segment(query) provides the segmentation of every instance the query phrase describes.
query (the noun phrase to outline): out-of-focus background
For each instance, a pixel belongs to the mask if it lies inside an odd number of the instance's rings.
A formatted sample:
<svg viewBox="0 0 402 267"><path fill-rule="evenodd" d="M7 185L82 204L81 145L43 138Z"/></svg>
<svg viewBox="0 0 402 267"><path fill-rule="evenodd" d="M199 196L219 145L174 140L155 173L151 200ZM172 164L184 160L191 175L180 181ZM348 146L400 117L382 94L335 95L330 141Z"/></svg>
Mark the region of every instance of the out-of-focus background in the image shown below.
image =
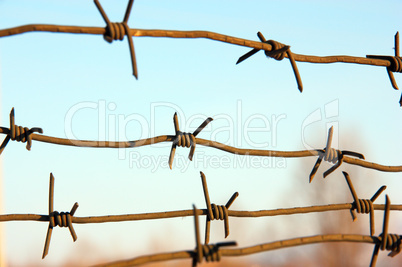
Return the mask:
<svg viewBox="0 0 402 267"><path fill-rule="evenodd" d="M33 32L0 39L1 126L8 127L10 109L15 108L16 124L28 127L42 127L46 135L70 139L124 141L174 133L172 117L177 111L182 131L191 132L208 116L215 119L198 136L242 148L285 150L300 150L325 147L329 126L335 126L334 144L337 148L362 152L368 161L389 165L401 165L402 110L399 106L400 93L391 87L385 68L361 65L297 63L304 85L304 93L299 93L289 61L268 59L262 51L237 66L237 58L251 49L204 39L133 38L139 72L138 82L131 74L130 56L126 39L109 44L100 36ZM48 212L49 172L55 175L55 211L69 211L75 201L80 204L75 216L90 216L167 211L205 207L199 171L206 173L211 201L223 205L236 190L240 194L232 206L232 210L257 210L353 202L341 170L349 172L360 198L370 198L381 185L388 185L386 192L394 204L402 204L402 174L380 172L346 164L324 180L321 173L331 165L324 163L311 185L307 178L317 158L291 159L236 156L215 149L197 146L192 163L187 158L189 149L177 148L172 171L167 164L171 143L131 149L101 149L58 146L34 141L31 152L22 143L10 142L1 156L0 205L1 214L25 213L44 214ZM260 30L266 37L290 45L293 52L310 55L394 55L394 35L402 26L400 1L197 1L137 0L134 4L129 23L131 28L211 31L258 41L256 34ZM172 219L99 224L73 224L79 238L74 244L67 229L54 228L49 254L45 260L41 259L48 224L37 222L9 222L0 224L1 266L81 266L136 257L144 254L191 249L195 247L193 217ZM230 240L236 240L241 247L290 238L328 233L368 234L368 215L360 215L353 224L349 211L334 211L325 213L257 218L230 218ZM368 266L374 245L364 244L333 243L284 249L237 258L225 259L217 265L284 266ZM35 23L105 27L105 23L92 1L0 0L0 29ZM122 21L128 1L100 0L111 21ZM224 241L223 222L212 221L211 243ZM402 214L392 211L389 232L401 234ZM401 255L391 259L382 251L378 261L379 266L401 266ZM376 235L381 232L383 212L376 211ZM158 265L187 265L190 261L175 261ZM402 87L401 74L395 74L396 79ZM384 203L385 193L375 202Z"/></svg>

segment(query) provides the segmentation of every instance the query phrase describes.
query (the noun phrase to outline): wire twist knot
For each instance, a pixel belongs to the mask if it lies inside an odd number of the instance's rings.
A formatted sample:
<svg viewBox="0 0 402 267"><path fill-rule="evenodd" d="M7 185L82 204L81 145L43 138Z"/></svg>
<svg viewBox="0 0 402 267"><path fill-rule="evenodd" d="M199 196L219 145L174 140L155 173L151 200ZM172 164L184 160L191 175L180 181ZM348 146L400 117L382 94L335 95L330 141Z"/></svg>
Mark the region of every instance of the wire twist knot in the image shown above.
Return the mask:
<svg viewBox="0 0 402 267"><path fill-rule="evenodd" d="M203 255L207 262L216 262L220 261L221 257L221 252L220 254L219 247L215 244L205 244L207 245L202 245Z"/></svg>
<svg viewBox="0 0 402 267"><path fill-rule="evenodd" d="M373 202L369 199L358 199L356 203L356 201L353 203L354 209L357 213L366 214L370 213L374 208L373 206Z"/></svg>
<svg viewBox="0 0 402 267"><path fill-rule="evenodd" d="M175 136L173 141L169 158L169 166L171 170L176 149L176 146L190 148L189 156L188 157L191 162L195 151L196 143L196 138L195 138L213 119L209 117L192 133L181 132L179 126L178 119L176 111L173 117L173 118L173 119L175 131Z"/></svg>
<svg viewBox="0 0 402 267"><path fill-rule="evenodd" d="M400 253L400 252L402 248L401 242L402 236L401 236L397 234L387 234L385 238L383 234L379 234L381 235L378 237L380 242L385 244L384 248L382 247L381 246L381 250L385 250L390 251L389 255L387 255L392 257Z"/></svg>
<svg viewBox="0 0 402 267"><path fill-rule="evenodd" d="M339 159L343 157L343 152L338 149L332 148L328 148L330 149L325 148L324 150L324 154L325 153L323 158L325 162L326 161L332 163L336 163Z"/></svg>
<svg viewBox="0 0 402 267"><path fill-rule="evenodd" d="M227 220L228 218L228 210L225 205L217 205L213 203L211 205L212 215L213 215L212 217L208 215L210 220Z"/></svg>
<svg viewBox="0 0 402 267"><path fill-rule="evenodd" d="M290 47L277 41L273 40L268 40L263 43L267 43L271 45L272 45L272 49L270 52L266 51L264 51L265 55L268 57L274 58L274 59L279 61L285 58L285 56Z"/></svg>
<svg viewBox="0 0 402 267"><path fill-rule="evenodd" d="M402 73L402 57L396 56L392 57L389 58L389 59L391 63L392 64L388 67L387 67L389 71Z"/></svg>
<svg viewBox="0 0 402 267"><path fill-rule="evenodd" d="M72 227L72 215L68 212L63 212L59 213L58 211L53 211L53 212L49 214L49 223L51 227L59 226L60 227Z"/></svg>
<svg viewBox="0 0 402 267"><path fill-rule="evenodd" d="M106 31L104 35L104 39L109 42L111 43L114 40L120 40L120 41L124 39L124 36L129 35L129 30L128 26L126 22L112 22L106 26Z"/></svg>
<svg viewBox="0 0 402 267"><path fill-rule="evenodd" d="M196 141L194 136L193 134L179 131L177 131L176 134L175 140L172 142L176 145L180 147L186 147L188 148L196 145Z"/></svg>

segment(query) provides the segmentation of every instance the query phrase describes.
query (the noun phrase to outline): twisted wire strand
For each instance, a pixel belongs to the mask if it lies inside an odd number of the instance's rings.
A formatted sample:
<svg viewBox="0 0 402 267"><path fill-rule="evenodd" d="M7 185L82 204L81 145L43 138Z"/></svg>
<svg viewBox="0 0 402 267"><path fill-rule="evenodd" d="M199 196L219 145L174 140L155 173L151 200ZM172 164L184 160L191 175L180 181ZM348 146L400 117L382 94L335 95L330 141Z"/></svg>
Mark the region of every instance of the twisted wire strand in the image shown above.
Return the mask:
<svg viewBox="0 0 402 267"><path fill-rule="evenodd" d="M386 210L384 218L383 232L379 237L360 235L342 234L320 235L289 239L262 244L244 248L226 249L220 249L219 244L213 245L202 245L200 241L199 226L197 210L194 204L193 209L195 228L195 233L196 247L194 251L182 251L170 253L157 254L146 256L141 256L136 258L96 265L97 266L134 266L157 261L165 261L173 259L178 259L191 258L195 267L205 256L206 261L219 261L224 256L243 256L283 248L312 244L327 242L354 242L375 244L374 252L370 263L370 267L375 267L379 249L384 249L391 250L390 256L394 256L401 251L401 236L387 233L389 215L390 203L388 196L386 196ZM235 241L221 245L229 246L237 245Z"/></svg>
<svg viewBox="0 0 402 267"><path fill-rule="evenodd" d="M137 37L149 37L172 38L203 38L226 43L231 44L268 51L272 51L272 45L266 43L245 39L208 31L182 31L174 30L152 29L140 29L130 28L130 36ZM0 30L0 38L10 36L31 32L42 32L63 33L82 34L103 35L108 31L102 27L74 26L70 26L46 24L27 24L29 25L24 25ZM346 63L367 65L387 67L392 64L388 60L371 58L348 56L323 56L305 55L293 53L294 58L296 61L322 64L337 63Z"/></svg>
<svg viewBox="0 0 402 267"><path fill-rule="evenodd" d="M244 56L251 53L251 55L261 50L265 51L266 55L276 58L288 57L291 63L298 85L300 92L302 92L303 87L299 73L295 62L324 63L333 63L338 62L379 66L387 67L387 71L392 85L396 90L398 88L392 72L401 72L401 59L399 56L399 36L398 31L395 37L395 57L387 56L372 56L368 55L367 58L350 56L319 56L295 54L290 51L288 46L283 46L279 43L275 41L262 39L263 35L259 32L260 42L244 39L207 31L186 31L162 30L130 29L127 23L133 2L133 0L130 0L127 7L125 17L123 23L111 23L100 4L98 0L94 0L96 5L107 25L105 28L95 27L66 26L60 25L31 24L0 30L0 37L10 36L23 33L36 31L51 32L57 32L81 34L99 34L103 35L106 41L110 42L117 39L122 40L125 34L128 38L129 46L133 69L133 74L138 80L138 74L135 56L134 45L131 36L140 37L157 37L180 38L202 38L258 49L251 51ZM281 56L274 56L278 51ZM399 104L402 105L402 96Z"/></svg>
<svg viewBox="0 0 402 267"><path fill-rule="evenodd" d="M332 242L347 242L360 243L377 244L379 241L378 237L364 235L342 234L329 234L327 235L319 235L302 237L266 243L248 247L228 249L226 248L220 248L219 253L221 257L233 257L244 256L285 248L305 245ZM190 249L186 251L181 251L141 256L135 258L100 264L94 266L98 267L121 266L119 267L128 266L137 266L148 263L181 259L194 259L196 253Z"/></svg>
<svg viewBox="0 0 402 267"><path fill-rule="evenodd" d="M320 212L333 211L350 210L355 207L353 203L342 203L338 204L332 204L312 206L304 207L284 208L269 210L246 211L238 210L228 210L228 216L231 217L245 218L277 216L303 214L307 213ZM133 221L146 220L161 219L185 217L192 216L194 212L191 210L180 210L176 211L169 211L149 213L115 215L93 216L82 217L72 216L72 223L82 224ZM49 215L31 214L5 214L0 216L0 222L19 221L26 221L49 222ZM198 209L196 214L208 216L208 209ZM385 206L384 204L373 204L374 210L384 210ZM391 205L391 210L398 211L402 211L402 205Z"/></svg>
<svg viewBox="0 0 402 267"><path fill-rule="evenodd" d="M208 117L193 134L196 144L214 148L237 155L252 156L277 157L294 158L302 157L319 156L310 176L310 182L314 176L327 150L323 149L294 151L282 151L268 150L248 149L238 148L223 144L218 142L194 137L213 119ZM28 137L32 140L59 145L81 147L114 148L131 148L150 145L165 142L173 142L177 136L173 135L165 135L149 138L131 141L116 142L112 141L101 141L79 140L65 139L32 133ZM385 172L402 172L402 166L389 166L366 161L364 160L364 156L359 153L343 150L342 153L342 159L337 161L340 164L344 162L362 167ZM10 129L5 127L0 127L0 133L8 136L10 133ZM171 155L169 158L169 162L173 160L175 147L171 151ZM331 169L324 173L324 176L328 175L328 171L333 170L338 167L335 164ZM5 147L7 136L1 147L0 152ZM189 156L192 155L195 146L193 145ZM346 156L348 155L353 156L353 157Z"/></svg>

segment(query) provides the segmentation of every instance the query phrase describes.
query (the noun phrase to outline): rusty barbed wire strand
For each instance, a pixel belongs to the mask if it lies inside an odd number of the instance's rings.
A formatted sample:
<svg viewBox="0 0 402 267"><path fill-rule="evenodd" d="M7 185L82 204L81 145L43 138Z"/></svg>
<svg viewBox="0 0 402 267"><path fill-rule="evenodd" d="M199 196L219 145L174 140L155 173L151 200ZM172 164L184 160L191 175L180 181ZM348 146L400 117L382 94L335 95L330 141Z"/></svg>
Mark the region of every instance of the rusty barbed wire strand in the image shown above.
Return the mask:
<svg viewBox="0 0 402 267"><path fill-rule="evenodd" d="M77 235L73 227L73 223L83 224L92 223L104 223L130 221L173 218L179 217L206 215L207 222L214 219L220 219L222 215L216 215L217 210L214 205L210 203L207 185L205 176L201 171L201 177L207 208L205 209L172 211L136 214L117 215L78 217L74 215L78 207L78 202L74 204L70 212L60 212L54 211L53 205L54 193L54 185L55 179L52 173L50 174L49 189L49 211L48 215L29 214L10 214L0 215L0 222L15 221L30 221L49 222L42 259L48 254L52 232L55 226L64 227L68 227L74 242L77 240ZM317 206L289 208L271 210L249 211L236 211L228 209L238 195L236 191L225 206L226 211L221 219L225 220L225 239L229 233L229 228L228 217L257 217L270 216L287 215L340 210L351 210L356 207L355 203L333 204ZM402 205L394 205L388 204L382 205L372 204L373 210L385 210L385 209L402 211ZM205 239L205 245L208 245L210 228L206 224ZM379 196L379 193L374 194ZM211 211L213 218L211 218Z"/></svg>
<svg viewBox="0 0 402 267"><path fill-rule="evenodd" d="M219 250L221 257L245 256L258 253L279 249L303 245L314 244L329 242L344 242L367 243L376 244L380 242L378 238L373 236L346 234L330 234L326 235L320 235L303 237L272 242L249 247L233 249L221 249ZM118 261L95 265L97 267L108 267L115 266L113 267L137 266L148 263L181 259L193 259L196 254L193 250L189 250L185 251L181 251L141 256L131 259Z"/></svg>
<svg viewBox="0 0 402 267"><path fill-rule="evenodd" d="M98 0L94 0L95 5L106 23L106 28L96 27L66 26L61 25L35 24L26 25L0 30L0 37L10 36L30 32L45 32L83 34L103 35L105 40L110 43L114 40L122 40L127 36L130 51L133 74L138 80L138 73L133 42L132 37L156 37L179 38L203 38L241 46L255 48L238 59L236 65L260 50L265 50L266 56L280 60L286 57L290 60L300 92L302 92L303 87L298 69L295 61L314 63L334 63L338 62L369 65L386 67L392 85L395 89L399 89L392 72L402 72L402 59L399 54L399 36L398 31L395 37L395 56L385 56L367 55L366 58L350 56L318 56L297 54L290 52L290 46L286 46L274 40L266 40L264 36L259 32L257 34L261 42L244 39L207 31L189 31L163 30L131 29L127 24L134 0L129 0L124 19L122 23L111 23ZM402 96L399 103L402 107Z"/></svg>
<svg viewBox="0 0 402 267"><path fill-rule="evenodd" d="M376 262L379 249L383 249L391 250L390 256L394 256L400 252L401 248L401 236L393 234L391 235L387 233L390 202L388 196L386 196L386 209L383 226L383 232L379 237L351 234L339 234L319 235L296 238L272 242L248 247L231 249L221 249L222 246L227 246L238 245L234 242L219 243L212 245L201 245L200 240L198 214L195 205L193 205L193 211L195 226L195 232L196 248L193 250L168 253L155 254L146 256L141 256L136 258L94 265L98 267L115 266L123 267L124 266L137 266L142 264L160 261L165 261L177 259L184 259L188 258L192 259L192 265L193 267L202 262L202 259L205 258L207 262L212 261L219 261L221 257L238 256L244 256L272 250L291 247L328 242L347 242L368 243L375 244L373 255L370 263L370 267L375 267ZM386 236L386 238L381 237Z"/></svg>
<svg viewBox="0 0 402 267"><path fill-rule="evenodd" d="M334 166L324 173L324 177L335 170L343 162L354 165L385 172L402 172L402 166L388 166L371 162L365 161L363 155L359 153L343 150L335 150L329 146L330 149L326 148L313 150L287 151L264 150L237 148L214 141L194 137L195 141L189 143L191 147L189 158L192 154L191 151L195 149L195 144L201 145L214 148L237 155L252 156L277 157L294 158L315 156L319 156L310 176L310 183L322 161L326 155L332 155L336 154L336 156L327 156L331 161L338 160ZM185 136L180 134L178 135L165 135L149 138L131 141L124 141L120 142L112 141L73 140L29 133L29 138L32 140L59 145L82 147L113 148L131 148L150 145L165 142L174 142L180 135L180 139L189 137L189 133ZM212 119L208 117L193 134L197 135ZM0 127L0 134L5 134L8 136L12 134L9 128L4 127ZM7 137L1 146L0 155L8 141ZM329 154L325 151L333 151ZM42 129L40 128L32 128L31 131L34 129ZM330 143L328 138L327 147ZM184 144L189 144L186 140ZM346 156L349 155L354 157Z"/></svg>
<svg viewBox="0 0 402 267"><path fill-rule="evenodd" d="M339 204L330 204L305 207L283 208L271 210L246 211L234 210L228 210L228 216L243 218L262 217L286 215L291 215L317 212L332 211L349 210L355 207L352 203L343 203ZM170 211L147 213L116 215L95 216L79 217L75 216L71 218L72 223L82 224L99 223L121 222L128 221L146 220L185 217L192 216L192 210L180 210L178 211ZM49 215L31 214L6 214L4 215L0 215L0 222L19 221L28 221L49 222ZM383 204L373 204L374 210L385 210L385 205ZM197 209L197 215L208 215L208 209ZM402 204L400 205L391 205L391 210L398 211L402 211Z"/></svg>

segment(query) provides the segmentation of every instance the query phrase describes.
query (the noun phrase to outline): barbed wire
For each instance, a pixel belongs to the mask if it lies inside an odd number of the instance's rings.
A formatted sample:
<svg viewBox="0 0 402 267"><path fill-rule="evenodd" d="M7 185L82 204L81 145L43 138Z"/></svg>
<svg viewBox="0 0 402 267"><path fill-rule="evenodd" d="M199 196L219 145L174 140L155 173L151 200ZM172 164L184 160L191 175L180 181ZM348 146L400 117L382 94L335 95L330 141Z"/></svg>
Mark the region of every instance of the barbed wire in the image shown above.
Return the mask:
<svg viewBox="0 0 402 267"><path fill-rule="evenodd" d="M32 214L0 214L0 222L17 221L49 222L42 257L45 258L49 251L53 229L58 226L68 228L75 243L78 237L72 224L104 223L194 216L196 246L194 250L163 253L103 264L96 266L130 266L153 262L177 259L192 259L193 267L204 261L218 261L223 257L248 255L283 248L325 242L359 242L375 244L370 266L375 267L380 249L390 251L389 256L396 256L401 250L401 235L388 233L390 210L402 211L402 205L392 205L387 194L385 204L373 204L387 186L381 186L370 199L359 199L348 172L343 173L354 201L350 203L320 205L305 207L282 208L271 210L245 211L229 209L239 195L236 191L223 206L211 203L206 179L204 172L200 172L206 208L198 210L193 204L193 209L147 213L80 217L75 216L78 206L77 201L69 212L59 212L54 210L54 175L50 173L48 215ZM395 56L377 55L366 55L366 57L342 56L317 56L291 53L290 46L274 40L267 40L261 32L256 33L260 42L207 31L188 31L133 29L127 26L134 0L129 0L122 23L111 22L99 1L93 0L96 6L106 24L105 28L99 27L90 27L36 24L26 25L0 30L0 37L11 36L28 32L51 32L102 35L107 42L111 43L115 40L122 40L127 37L130 52L133 76L138 80L138 72L133 37L201 38L252 48L253 49L239 58L236 64L240 63L261 50L270 58L277 60L289 59L295 76L299 91L303 92L303 83L296 62L323 63L350 63L385 67L393 89L399 89L393 74L396 71L402 73L402 59L399 52L399 31L394 36ZM366 161L362 153L332 148L333 127L329 129L326 146L322 149L315 149L296 151L282 151L247 149L233 147L217 142L195 137L214 119L208 117L192 134L180 131L177 114L173 116L175 135L165 135L132 141L121 142L74 140L43 135L43 129L37 127L31 128L15 125L14 107L10 113L10 128L0 127L0 133L7 135L0 146L0 155L11 140L26 143L26 148L30 151L33 140L59 145L83 147L118 148L130 148L150 145L165 142L172 142L169 158L169 166L171 170L177 146L190 148L188 159L192 160L197 144L218 149L237 155L291 158L317 156L317 160L309 176L309 182L311 183L323 160L334 165L323 173L324 178L340 167L343 162L354 165L386 172L402 172L402 166L388 166ZM229 246L237 246L237 242L228 242L209 244L211 220L224 220L225 239L229 234L229 217L262 217L332 211L349 210L354 222L357 218L357 213L369 214L370 235L348 234L317 235L283 240L242 248L222 248ZM374 210L384 210L383 228L380 235L374 237ZM206 215L205 236L204 245L201 241L198 216ZM402 96L399 103L402 107Z"/></svg>
<svg viewBox="0 0 402 267"><path fill-rule="evenodd" d="M128 25L128 20L130 15L134 0L129 0L123 21L118 23L111 22L98 0L93 0L96 6L106 24L106 27L93 27L40 24L31 24L0 30L0 37L10 36L30 32L45 32L62 33L85 34L102 35L107 42L111 43L115 40L123 40L126 35L130 51L133 74L138 80L138 72L134 47L134 43L131 37L156 37L179 38L203 38L241 46L253 48L254 49L239 58L236 64L240 63L260 50L264 50L266 56L279 60L288 57L291 63L298 86L299 91L303 92L303 87L301 78L295 61L314 63L334 63L338 62L368 65L385 67L391 83L394 89L399 89L394 77L393 72L402 72L402 59L399 53L399 31L395 36L395 56L371 55L365 57L346 56L342 55L334 56L318 56L297 54L290 52L290 46L282 44L273 40L266 40L262 33L258 32L257 35L261 42L254 41L230 36L208 31L188 31L166 30L131 29ZM402 107L402 95L399 103Z"/></svg>
<svg viewBox="0 0 402 267"><path fill-rule="evenodd" d="M147 263L180 259L193 259L193 267L202 262L203 258L207 261L218 261L223 257L244 256L273 250L278 249L318 243L333 242L344 242L367 243L375 244L375 246L370 263L370 267L375 267L377 261L379 250L386 250L390 251L389 256L393 257L401 252L401 235L393 234L388 234L388 228L391 203L387 194L386 199L383 224L383 231L378 237L371 235L370 236L353 234L337 234L319 235L296 238L266 243L248 247L231 249L220 249L224 246L236 246L237 242L229 242L213 244L201 244L200 239L198 216L197 208L193 204L193 213L195 225L195 232L196 248L192 250L155 254L146 256L142 256L131 259L96 265L97 267L116 266L135 266Z"/></svg>
<svg viewBox="0 0 402 267"><path fill-rule="evenodd" d="M195 150L196 144L214 148L237 155L252 156L274 157L295 158L302 157L319 156L309 176L309 181L312 181L323 159L324 160L335 164L323 174L324 178L335 170L344 162L354 165L385 172L402 172L402 166L388 166L366 161L363 155L359 153L346 150L339 150L331 147L333 131L333 126L329 130L326 147L322 149L293 151L284 151L266 150L238 148L223 144L218 142L195 137L214 119L208 118L192 133L185 133L180 131L178 122L177 113L174 114L173 119L176 135L163 135L139 140L115 142L116 141L100 141L76 140L53 137L40 134L36 134L33 132L43 132L42 128L32 128L22 127L15 124L15 114L13 108L10 113L10 128L0 127L0 134L6 134L6 137L0 146L0 156L3 151L10 140L25 142L32 142L32 140L58 145L82 147L113 148L132 148L151 145L164 142L172 142L172 146L169 158L169 166L172 167L176 146L191 147L189 155L191 161ZM25 129L23 133L20 129Z"/></svg>
<svg viewBox="0 0 402 267"><path fill-rule="evenodd" d="M205 238L205 245L209 244L210 230L210 222L215 219L224 220L225 238L229 236L229 221L228 217L262 217L299 214L317 212L322 212L340 210L350 210L352 213L357 207L358 200L352 203L332 204L306 207L286 208L271 210L247 211L241 211L229 210L230 206L239 195L236 191L229 200L226 205L219 205L211 204L207 184L206 178L203 172L200 172L202 185L206 204L206 209L184 210L159 212L135 214L115 215L100 216L78 217L74 215L79 205L75 203L70 212L59 212L54 210L54 187L55 179L52 173L50 173L49 190L49 211L48 215L32 214L8 214L0 215L0 222L17 221L28 221L49 222L42 258L45 258L49 251L50 244L53 228L57 226L68 227L74 242L77 240L77 235L73 227L74 223L80 224L97 223L105 223L129 221L163 219L181 217L206 215ZM388 210L402 211L402 205L384 205L371 203L370 208L370 235L374 236L374 210ZM385 189L384 185L373 197L372 203ZM345 172L345 176L349 184L353 187L349 177ZM357 212L363 213L365 211L357 210Z"/></svg>

